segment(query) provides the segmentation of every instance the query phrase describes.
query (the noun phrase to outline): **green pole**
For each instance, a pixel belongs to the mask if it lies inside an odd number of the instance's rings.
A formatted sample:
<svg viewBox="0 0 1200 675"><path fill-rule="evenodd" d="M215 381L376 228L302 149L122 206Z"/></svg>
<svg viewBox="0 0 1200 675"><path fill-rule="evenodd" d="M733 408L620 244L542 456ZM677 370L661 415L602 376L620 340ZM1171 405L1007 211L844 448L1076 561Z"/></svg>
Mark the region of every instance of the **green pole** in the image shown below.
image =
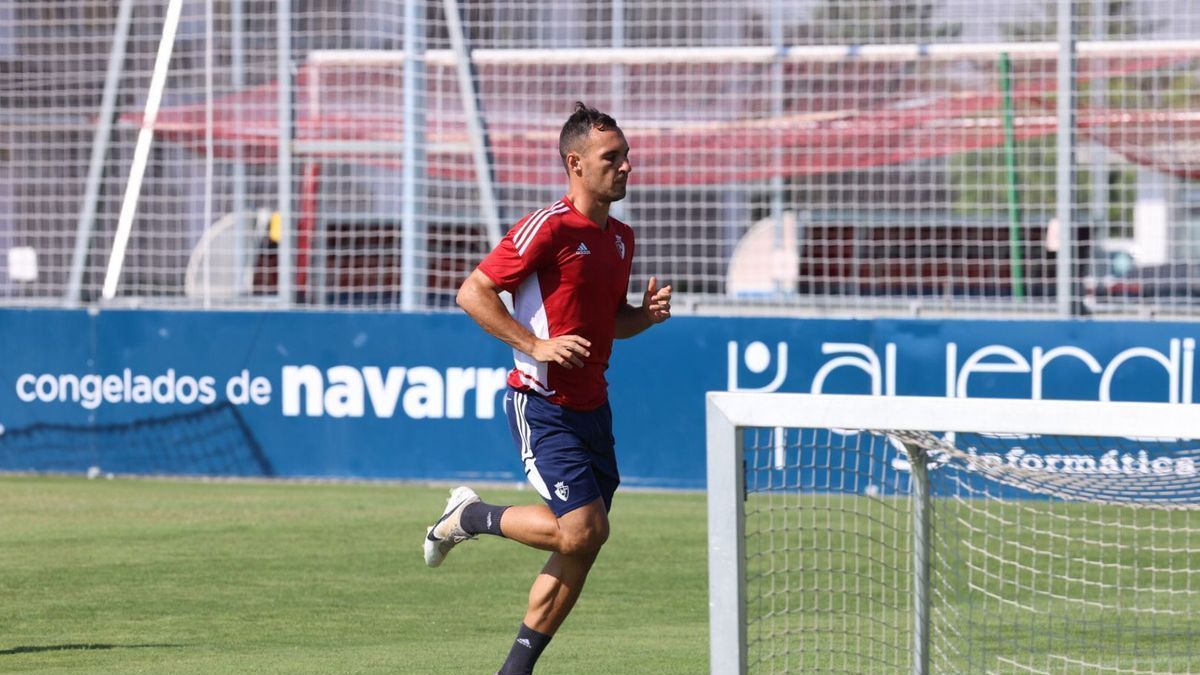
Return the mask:
<svg viewBox="0 0 1200 675"><path fill-rule="evenodd" d="M1025 298L1023 254L1016 158L1014 112L1012 89L1011 62L1009 53L1001 52L999 63L1003 96L1004 132L1004 152L1006 175L1009 227L1010 262L1013 297L1018 298Z"/></svg>

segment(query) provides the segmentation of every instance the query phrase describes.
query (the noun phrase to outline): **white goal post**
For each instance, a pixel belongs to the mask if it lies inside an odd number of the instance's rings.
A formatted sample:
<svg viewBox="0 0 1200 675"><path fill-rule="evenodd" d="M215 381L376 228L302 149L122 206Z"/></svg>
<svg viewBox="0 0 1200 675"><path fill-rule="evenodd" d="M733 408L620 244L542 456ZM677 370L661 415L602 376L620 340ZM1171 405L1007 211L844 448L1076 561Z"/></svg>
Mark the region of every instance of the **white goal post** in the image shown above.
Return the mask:
<svg viewBox="0 0 1200 675"><path fill-rule="evenodd" d="M1200 418L1190 406L1152 403L974 399L712 392L707 399L707 441L711 668L713 674L799 672L1179 673L1200 671L1200 542Z"/></svg>

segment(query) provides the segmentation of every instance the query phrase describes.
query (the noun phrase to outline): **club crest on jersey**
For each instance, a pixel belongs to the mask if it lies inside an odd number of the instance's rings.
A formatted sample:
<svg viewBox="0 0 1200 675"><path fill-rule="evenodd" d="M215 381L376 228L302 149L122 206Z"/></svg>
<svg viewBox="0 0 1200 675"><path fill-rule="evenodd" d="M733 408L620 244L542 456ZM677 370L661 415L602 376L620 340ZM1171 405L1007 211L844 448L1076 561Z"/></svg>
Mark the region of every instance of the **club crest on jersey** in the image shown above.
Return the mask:
<svg viewBox="0 0 1200 675"><path fill-rule="evenodd" d="M615 244L620 258L623 260L625 257L626 252L625 245L620 235L615 235Z"/></svg>
<svg viewBox="0 0 1200 675"><path fill-rule="evenodd" d="M567 501L569 496L569 487L564 482L560 481L555 484L555 493L562 501Z"/></svg>

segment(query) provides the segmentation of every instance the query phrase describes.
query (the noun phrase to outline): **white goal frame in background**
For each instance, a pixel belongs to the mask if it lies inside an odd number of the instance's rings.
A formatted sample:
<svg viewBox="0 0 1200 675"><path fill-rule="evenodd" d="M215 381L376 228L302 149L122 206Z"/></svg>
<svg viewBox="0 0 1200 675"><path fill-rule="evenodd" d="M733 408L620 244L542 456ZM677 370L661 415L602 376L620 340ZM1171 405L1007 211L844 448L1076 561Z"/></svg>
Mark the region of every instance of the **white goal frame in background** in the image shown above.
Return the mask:
<svg viewBox="0 0 1200 675"><path fill-rule="evenodd" d="M707 471L711 672L715 675L747 673L744 512L745 472L742 428L767 428L863 429L938 432L969 432L1104 437L1126 436L1200 438L1200 414L1178 404L995 399L968 399L727 392L710 392L707 396ZM929 491L923 453L909 452L912 465L912 568L915 572L912 587L912 661L910 673L924 675L929 672Z"/></svg>

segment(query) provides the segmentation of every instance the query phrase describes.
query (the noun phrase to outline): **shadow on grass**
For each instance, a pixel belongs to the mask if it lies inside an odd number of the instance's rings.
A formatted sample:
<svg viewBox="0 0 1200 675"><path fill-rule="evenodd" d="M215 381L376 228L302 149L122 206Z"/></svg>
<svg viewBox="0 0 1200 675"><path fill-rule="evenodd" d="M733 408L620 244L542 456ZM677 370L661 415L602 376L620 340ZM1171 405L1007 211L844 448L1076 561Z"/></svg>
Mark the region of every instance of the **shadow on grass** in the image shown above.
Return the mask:
<svg viewBox="0 0 1200 675"><path fill-rule="evenodd" d="M168 648L179 647L183 645L171 644L130 644L126 645L118 644L88 643L86 644L69 644L34 646L21 646L4 649L0 649L0 655L11 655L60 651L83 650L143 649L148 648Z"/></svg>

